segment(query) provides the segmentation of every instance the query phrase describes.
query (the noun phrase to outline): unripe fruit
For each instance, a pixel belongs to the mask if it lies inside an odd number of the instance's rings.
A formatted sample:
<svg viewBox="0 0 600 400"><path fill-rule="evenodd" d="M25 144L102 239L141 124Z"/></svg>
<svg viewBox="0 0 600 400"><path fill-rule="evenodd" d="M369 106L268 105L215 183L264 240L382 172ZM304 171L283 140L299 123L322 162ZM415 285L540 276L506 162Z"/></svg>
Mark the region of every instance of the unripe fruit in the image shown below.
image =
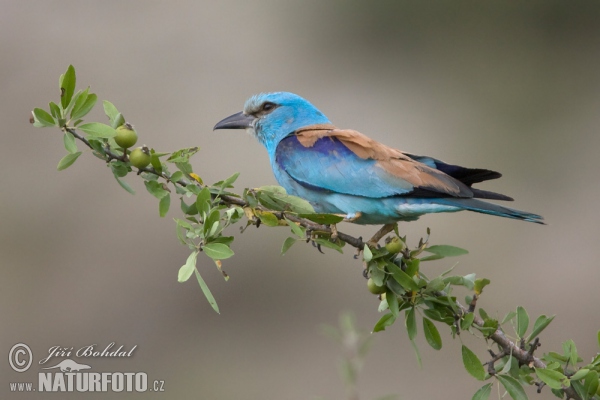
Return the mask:
<svg viewBox="0 0 600 400"><path fill-rule="evenodd" d="M130 152L129 159L131 164L136 167L141 169L145 167L150 164L151 158L147 147L139 147Z"/></svg>
<svg viewBox="0 0 600 400"><path fill-rule="evenodd" d="M116 130L117 134L114 139L119 146L124 149L129 148L135 145L138 139L138 136L134 129L132 125L128 123L124 123L123 125L119 126Z"/></svg>
<svg viewBox="0 0 600 400"><path fill-rule="evenodd" d="M371 293L376 294L381 294L386 292L386 287L384 286L377 286L373 280L372 278L369 278L367 282L368 289Z"/></svg>
<svg viewBox="0 0 600 400"><path fill-rule="evenodd" d="M386 243L385 247L388 252L392 254L395 254L400 252L404 250L406 247L405 243L399 238L398 237L394 237L387 243Z"/></svg>

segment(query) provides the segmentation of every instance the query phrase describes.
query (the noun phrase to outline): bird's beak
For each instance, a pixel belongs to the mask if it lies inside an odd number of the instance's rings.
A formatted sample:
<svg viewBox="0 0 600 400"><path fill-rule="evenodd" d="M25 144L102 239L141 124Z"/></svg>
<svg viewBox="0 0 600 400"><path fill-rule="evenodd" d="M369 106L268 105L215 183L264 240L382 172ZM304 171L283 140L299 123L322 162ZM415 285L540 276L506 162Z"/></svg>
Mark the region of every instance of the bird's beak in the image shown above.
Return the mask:
<svg viewBox="0 0 600 400"><path fill-rule="evenodd" d="M224 119L219 122L214 126L213 130L222 129L242 129L251 128L255 117L251 115L246 115L242 112L239 112L228 117Z"/></svg>

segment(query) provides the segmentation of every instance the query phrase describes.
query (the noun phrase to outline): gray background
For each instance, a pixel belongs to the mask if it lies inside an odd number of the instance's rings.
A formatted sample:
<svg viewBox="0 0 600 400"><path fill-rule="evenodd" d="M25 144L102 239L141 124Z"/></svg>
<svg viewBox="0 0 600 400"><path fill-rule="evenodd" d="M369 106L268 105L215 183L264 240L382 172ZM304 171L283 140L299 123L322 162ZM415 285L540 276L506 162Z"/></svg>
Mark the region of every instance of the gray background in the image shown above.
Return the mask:
<svg viewBox="0 0 600 400"><path fill-rule="evenodd" d="M475 273L492 281L479 304L497 317L523 304L534 318L541 313L558 315L543 337L541 351L558 350L562 341L573 337L586 361L597 352L596 333L599 328L598 199L600 8L597 2L534 1L521 4L502 2L320 2L6 1L0 1L0 110L3 130L0 148L0 229L1 275L0 397L9 399L8 382L37 380L38 365L22 375L10 370L5 356L15 342L29 343L38 361L54 345L79 347L93 343L138 346L133 359L88 361L96 371L146 371L151 379L166 380L166 398L239 399L340 399L345 393L335 367L340 349L320 333L321 324L336 324L340 312L352 309L362 330L369 331L378 319L377 300L367 292L360 265L350 252L321 255L308 245L294 247L285 257L278 256L287 229L249 229L232 245L237 255L223 264L232 279L225 283L208 258L198 263L223 312L215 315L194 281L177 284L177 272L189 253L177 242L172 218L181 216L176 206L160 220L157 202L134 176L126 178L138 192L134 197L120 189L109 171L88 152L65 172L54 168L65 152L59 130L33 128L27 123L29 110L58 100L57 80L69 64L76 65L79 88L90 85L99 98L111 100L136 127L143 143L164 151L197 145L201 148L192 165L206 181L216 181L241 170L237 188L275 184L264 148L241 131L210 131L218 120L240 110L247 96L261 91L288 90L308 98L339 126L357 129L393 147L465 165L502 171L503 179L480 186L516 197L515 207L545 215L548 227L469 213L430 216L399 226L413 246L430 226L433 242L469 248L470 255L426 265L431 277L457 262L456 273ZM436 353L419 337L424 367L419 370L405 332L399 326L377 335L360 380L361 399L371 399L387 393L400 393L404 399L437 398L443 389L449 398L469 398L479 386L461 366L459 340L451 341L447 329L440 326L445 347ZM485 359L485 344L463 333L462 340ZM95 398L98 394L36 395L13 398ZM368 237L376 228L341 225L340 230ZM105 121L100 106L87 119ZM105 398L122 398L128 395L108 394Z"/></svg>

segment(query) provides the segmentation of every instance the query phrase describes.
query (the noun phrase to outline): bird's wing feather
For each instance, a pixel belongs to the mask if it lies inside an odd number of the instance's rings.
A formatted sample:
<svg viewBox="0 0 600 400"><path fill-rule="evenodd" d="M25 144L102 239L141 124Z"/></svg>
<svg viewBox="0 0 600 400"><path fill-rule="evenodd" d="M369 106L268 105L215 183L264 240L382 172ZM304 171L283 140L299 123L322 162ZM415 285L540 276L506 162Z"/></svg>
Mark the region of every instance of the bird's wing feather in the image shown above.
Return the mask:
<svg viewBox="0 0 600 400"><path fill-rule="evenodd" d="M415 160L398 150L386 146L354 130L337 129L330 125L314 125L299 130L280 142L276 150L276 161L292 178L300 183L311 187L342 193L378 198L398 195L426 197L438 196L463 197L473 197L473 191L466 185L443 172Z"/></svg>

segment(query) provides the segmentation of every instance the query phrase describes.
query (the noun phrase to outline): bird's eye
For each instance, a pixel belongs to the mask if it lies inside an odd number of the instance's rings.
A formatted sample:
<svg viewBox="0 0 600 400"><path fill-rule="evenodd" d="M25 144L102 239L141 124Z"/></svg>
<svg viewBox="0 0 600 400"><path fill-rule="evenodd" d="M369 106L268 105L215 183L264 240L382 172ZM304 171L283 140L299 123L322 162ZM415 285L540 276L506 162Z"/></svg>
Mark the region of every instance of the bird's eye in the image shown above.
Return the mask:
<svg viewBox="0 0 600 400"><path fill-rule="evenodd" d="M276 106L277 105L271 102L267 102L263 104L262 109L264 111L269 111L273 110Z"/></svg>

